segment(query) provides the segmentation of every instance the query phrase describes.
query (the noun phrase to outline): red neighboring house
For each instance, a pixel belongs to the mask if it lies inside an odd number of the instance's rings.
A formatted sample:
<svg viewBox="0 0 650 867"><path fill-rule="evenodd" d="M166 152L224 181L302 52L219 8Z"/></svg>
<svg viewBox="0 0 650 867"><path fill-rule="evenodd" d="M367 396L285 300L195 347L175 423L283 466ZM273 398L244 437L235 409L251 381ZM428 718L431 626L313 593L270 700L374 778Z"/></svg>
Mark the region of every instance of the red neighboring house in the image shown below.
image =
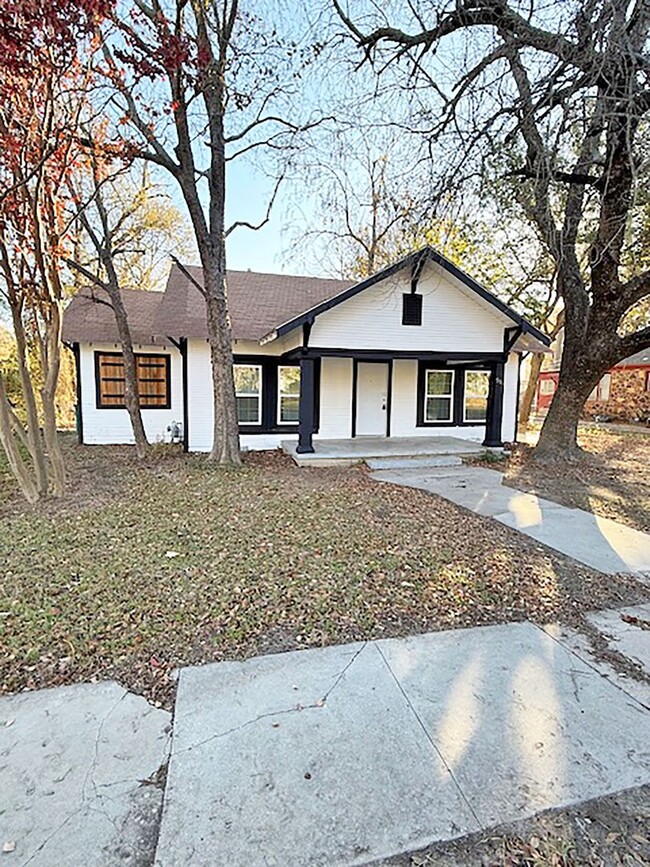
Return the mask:
<svg viewBox="0 0 650 867"><path fill-rule="evenodd" d="M628 358L611 368L601 379L588 398L583 413L588 418L602 416L629 421L650 420L650 350L645 350ZM536 394L536 412L540 415L545 415L552 400L557 386L559 370L551 369L540 372Z"/></svg>

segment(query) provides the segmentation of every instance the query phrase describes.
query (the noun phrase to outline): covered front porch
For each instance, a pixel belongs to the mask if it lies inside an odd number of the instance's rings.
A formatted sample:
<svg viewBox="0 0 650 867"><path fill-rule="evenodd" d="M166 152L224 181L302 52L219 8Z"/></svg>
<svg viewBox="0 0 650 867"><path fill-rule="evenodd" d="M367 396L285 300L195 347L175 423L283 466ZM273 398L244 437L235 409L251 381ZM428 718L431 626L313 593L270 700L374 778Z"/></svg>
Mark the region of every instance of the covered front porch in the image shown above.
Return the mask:
<svg viewBox="0 0 650 867"><path fill-rule="evenodd" d="M488 448L500 448L503 443L505 368L509 368L509 421L506 440L514 439L512 428L518 376L518 358L505 352L459 352L308 349L302 348L286 355L300 365L298 408L298 443L286 447L292 454L304 456L300 463L313 465L327 459L363 460L369 457L408 456L434 454L476 453L479 443Z"/></svg>
<svg viewBox="0 0 650 867"><path fill-rule="evenodd" d="M362 462L368 462L375 470L387 467L430 465L448 465L461 464L462 458L479 455L486 451L486 447L476 440L441 435L428 437L381 437L365 436L343 439L313 439L312 444L313 451L301 453L298 449L296 441L284 441L281 446L294 460L300 466L349 466ZM491 451L502 451L498 447Z"/></svg>

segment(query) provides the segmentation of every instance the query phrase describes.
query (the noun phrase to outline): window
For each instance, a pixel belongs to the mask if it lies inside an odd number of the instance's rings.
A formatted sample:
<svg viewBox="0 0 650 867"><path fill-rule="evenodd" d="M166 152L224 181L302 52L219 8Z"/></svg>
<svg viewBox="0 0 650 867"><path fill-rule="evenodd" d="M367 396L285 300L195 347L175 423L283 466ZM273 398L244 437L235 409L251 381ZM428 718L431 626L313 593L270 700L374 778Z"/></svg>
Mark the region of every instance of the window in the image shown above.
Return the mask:
<svg viewBox="0 0 650 867"><path fill-rule="evenodd" d="M251 424L256 425L261 423L261 365L246 365L236 364L233 368L235 386L238 420L241 425Z"/></svg>
<svg viewBox="0 0 650 867"><path fill-rule="evenodd" d="M402 325L419 326L422 324L422 294L411 293L409 294L403 294L403 298Z"/></svg>
<svg viewBox="0 0 650 867"><path fill-rule="evenodd" d="M296 366L280 366L278 369L278 424L297 424L299 420L300 371L300 368Z"/></svg>
<svg viewBox="0 0 650 867"><path fill-rule="evenodd" d="M601 379L598 386L598 399L604 402L609 400L611 384L611 373L606 373Z"/></svg>
<svg viewBox="0 0 650 867"><path fill-rule="evenodd" d="M447 422L452 421L454 371L446 370L426 370L425 397L425 409L424 418L425 422Z"/></svg>
<svg viewBox="0 0 650 867"><path fill-rule="evenodd" d="M469 422L485 422L487 413L487 404L489 388L489 372L485 371L473 371L467 370L465 374L464 409L464 421Z"/></svg>
<svg viewBox="0 0 650 867"><path fill-rule="evenodd" d="M141 409L169 409L171 405L170 378L170 355L135 354L137 382ZM95 354L96 363L97 408L125 408L125 377L123 357L121 353L99 353Z"/></svg>
<svg viewBox="0 0 650 867"><path fill-rule="evenodd" d="M546 395L550 395L554 394L555 390L555 380L548 378L540 380L540 394Z"/></svg>

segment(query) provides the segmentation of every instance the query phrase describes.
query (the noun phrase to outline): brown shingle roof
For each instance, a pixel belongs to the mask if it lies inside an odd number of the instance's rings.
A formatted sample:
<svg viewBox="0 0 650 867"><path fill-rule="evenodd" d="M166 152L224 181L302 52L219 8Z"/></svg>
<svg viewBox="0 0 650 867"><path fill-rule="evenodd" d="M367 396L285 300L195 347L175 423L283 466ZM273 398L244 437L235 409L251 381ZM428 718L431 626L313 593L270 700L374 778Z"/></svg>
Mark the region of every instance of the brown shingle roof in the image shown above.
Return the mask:
<svg viewBox="0 0 650 867"><path fill-rule="evenodd" d="M340 292L352 284L348 281L308 277L256 273L248 271L227 271L228 300L234 339L258 341L281 324ZM157 315L157 327L159 333L177 337L207 337L205 306L202 294L178 266L174 265L170 274L164 298ZM187 270L196 281L202 284L203 273L201 267L187 267Z"/></svg>
<svg viewBox="0 0 650 867"><path fill-rule="evenodd" d="M63 340L70 343L79 342L112 343L119 342L114 313L107 294L102 291L91 292L84 290L72 299L65 311L63 321ZM133 343L148 344L155 342L155 324L156 312L163 298L163 292L131 290L124 289L121 293L130 327Z"/></svg>
<svg viewBox="0 0 650 867"><path fill-rule="evenodd" d="M234 339L257 341L285 322L349 287L350 281L319 278L254 273L249 271L227 271L228 298ZM152 342L154 335L160 339L167 337L207 338L205 304L202 294L177 265L172 265L165 293L130 290L122 291L133 340L137 343ZM118 340L112 308L83 294L75 297L65 311L63 337L66 342L114 342ZM202 283L202 268L188 265L187 270L197 282Z"/></svg>

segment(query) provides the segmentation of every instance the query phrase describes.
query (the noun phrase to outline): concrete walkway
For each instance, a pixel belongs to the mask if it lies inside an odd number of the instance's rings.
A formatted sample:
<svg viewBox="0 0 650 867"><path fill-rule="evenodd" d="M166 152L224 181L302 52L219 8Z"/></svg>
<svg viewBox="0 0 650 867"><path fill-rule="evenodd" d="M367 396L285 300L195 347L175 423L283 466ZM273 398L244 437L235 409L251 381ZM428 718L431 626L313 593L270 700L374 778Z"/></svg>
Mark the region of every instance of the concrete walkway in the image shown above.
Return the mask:
<svg viewBox="0 0 650 867"><path fill-rule="evenodd" d="M630 573L645 581L650 581L650 535L579 509L572 509L534 495L522 492L502 485L503 473L485 468L465 465L447 468L387 470L373 473L373 479L422 489L434 493L479 514L491 517L582 563L604 573L611 574L619 572Z"/></svg>
<svg viewBox="0 0 650 867"><path fill-rule="evenodd" d="M650 686L615 673L592 656L582 634L569 629L516 623L282 654L181 670L163 809L164 769L169 750L170 716L113 683L87 684L0 698L0 843L2 864L38 867L106 867L114 865L173 867L354 867L536 812L650 782ZM616 629L616 612L609 612L606 627ZM646 653L636 640L633 653Z"/></svg>
<svg viewBox="0 0 650 867"><path fill-rule="evenodd" d="M247 867L352 867L556 806L650 782L650 694L627 691L628 680L600 673L589 656L581 658L549 633L527 622L462 630L277 655L181 670L171 758L156 860L157 867L193 865Z"/></svg>
<svg viewBox="0 0 650 867"><path fill-rule="evenodd" d="M115 682L62 687L0 698L0 847L2 864L10 867L106 867L151 864L155 849L163 794L159 771L168 759L172 715L152 707L144 698L129 693Z"/></svg>

